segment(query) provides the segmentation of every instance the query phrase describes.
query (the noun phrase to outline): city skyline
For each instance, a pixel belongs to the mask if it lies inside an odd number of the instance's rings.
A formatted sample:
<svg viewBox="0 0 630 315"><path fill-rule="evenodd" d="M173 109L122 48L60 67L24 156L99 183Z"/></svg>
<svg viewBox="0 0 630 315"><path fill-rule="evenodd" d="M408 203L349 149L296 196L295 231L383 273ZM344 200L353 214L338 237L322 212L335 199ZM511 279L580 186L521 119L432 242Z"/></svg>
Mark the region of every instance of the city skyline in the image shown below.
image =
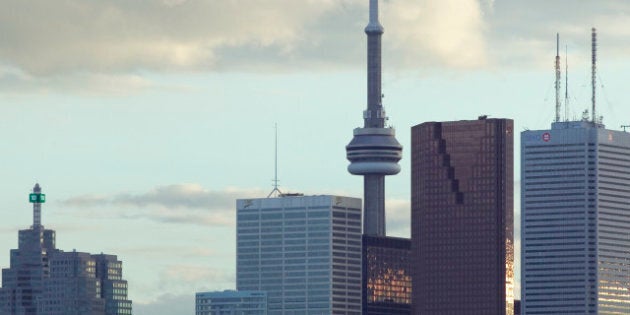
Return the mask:
<svg viewBox="0 0 630 315"><path fill-rule="evenodd" d="M252 0L244 13L238 4L172 0L142 4L114 3L11 3L0 14L0 25L8 40L0 45L0 132L4 135L0 153L4 165L0 193L0 266L8 267L8 250L15 247L15 233L30 224L30 210L24 195L36 180L46 187L48 199L43 215L46 227L59 231L58 246L92 252L115 252L124 263L135 314L173 314L182 309L193 312L194 292L234 288L234 199L267 196L273 175L273 124L279 125L279 174L283 191L363 196L361 178L348 174L344 151L349 129L362 125L358 113L365 108L364 30L368 1L316 1L305 4L279 0L265 6ZM626 24L630 26L630 5L619 1L558 2L430 1L391 0L383 3L381 19L386 28L383 82L384 102L401 145L409 147L411 126L427 121L473 119L482 114L515 119L515 131L546 128L554 118L553 87L556 31L568 47L572 117L590 106L590 27L599 28L600 99L599 112L610 130L630 123L629 96L624 93L624 73L630 70ZM400 162L402 173L387 179L387 214L389 235L408 237L410 151L405 151ZM183 262L168 257L174 252L190 258ZM178 303L189 303L178 310L168 310Z"/></svg>

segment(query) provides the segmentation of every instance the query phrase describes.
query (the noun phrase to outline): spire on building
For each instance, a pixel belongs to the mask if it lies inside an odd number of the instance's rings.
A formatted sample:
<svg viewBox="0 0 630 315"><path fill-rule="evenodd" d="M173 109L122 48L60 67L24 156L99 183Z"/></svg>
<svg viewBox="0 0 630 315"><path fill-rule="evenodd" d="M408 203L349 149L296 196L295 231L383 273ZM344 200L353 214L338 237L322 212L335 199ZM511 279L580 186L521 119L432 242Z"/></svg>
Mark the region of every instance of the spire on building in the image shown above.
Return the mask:
<svg viewBox="0 0 630 315"><path fill-rule="evenodd" d="M385 175L393 175L399 173L400 169L398 162L402 156L402 147L396 139L394 129L385 127L387 119L382 103L381 78L381 37L384 31L378 19L378 0L370 0L370 17L369 22L365 29L368 41L367 46L367 90L368 94L367 101L367 110L363 111L364 127L355 129L352 141L346 146L347 158L351 163L347 168L351 174L364 176L364 224L363 233L368 235L385 236L385 216L384 179Z"/></svg>
<svg viewBox="0 0 630 315"><path fill-rule="evenodd" d="M33 192L29 196L29 202L33 204L33 223L32 228L34 229L43 227L41 223L41 204L45 202L46 198L45 194L42 194L42 190L39 184L37 182L33 188Z"/></svg>

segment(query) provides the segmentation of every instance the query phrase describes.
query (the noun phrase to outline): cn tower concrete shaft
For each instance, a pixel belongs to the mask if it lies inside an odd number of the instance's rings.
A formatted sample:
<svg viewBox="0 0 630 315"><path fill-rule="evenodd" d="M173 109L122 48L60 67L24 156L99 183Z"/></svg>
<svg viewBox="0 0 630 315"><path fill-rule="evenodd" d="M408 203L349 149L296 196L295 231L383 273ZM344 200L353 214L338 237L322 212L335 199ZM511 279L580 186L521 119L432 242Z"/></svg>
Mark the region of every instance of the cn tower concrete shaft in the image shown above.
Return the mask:
<svg viewBox="0 0 630 315"><path fill-rule="evenodd" d="M385 217L385 176L399 173L400 169L398 162L402 156L402 146L396 141L394 128L386 128L387 117L382 105L381 76L381 38L384 30L378 19L378 0L370 0L370 20L365 29L368 39L367 50L368 54L367 59L367 108L364 112L364 128L355 128L353 140L346 146L347 158L351 163L347 168L351 174L364 176L364 218L363 233L367 235L380 236L386 236Z"/></svg>

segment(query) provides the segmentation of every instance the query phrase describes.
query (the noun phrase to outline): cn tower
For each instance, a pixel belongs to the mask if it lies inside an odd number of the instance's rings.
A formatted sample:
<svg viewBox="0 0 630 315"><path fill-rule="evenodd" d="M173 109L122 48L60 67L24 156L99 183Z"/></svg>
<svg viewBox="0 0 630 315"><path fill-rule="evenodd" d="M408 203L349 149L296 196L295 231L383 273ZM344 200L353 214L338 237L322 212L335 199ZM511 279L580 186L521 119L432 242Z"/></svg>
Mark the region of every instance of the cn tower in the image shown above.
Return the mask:
<svg viewBox="0 0 630 315"><path fill-rule="evenodd" d="M364 176L364 220L363 233L367 235L380 236L386 236L385 221L385 175L393 175L399 173L400 169L398 162L402 156L402 147L396 139L394 129L386 126L387 117L382 104L381 79L381 38L384 30L378 19L378 0L370 0L369 24L364 28L367 35L367 110L363 112L364 127L354 129L354 137L346 147L347 159L351 162L347 169L351 174Z"/></svg>

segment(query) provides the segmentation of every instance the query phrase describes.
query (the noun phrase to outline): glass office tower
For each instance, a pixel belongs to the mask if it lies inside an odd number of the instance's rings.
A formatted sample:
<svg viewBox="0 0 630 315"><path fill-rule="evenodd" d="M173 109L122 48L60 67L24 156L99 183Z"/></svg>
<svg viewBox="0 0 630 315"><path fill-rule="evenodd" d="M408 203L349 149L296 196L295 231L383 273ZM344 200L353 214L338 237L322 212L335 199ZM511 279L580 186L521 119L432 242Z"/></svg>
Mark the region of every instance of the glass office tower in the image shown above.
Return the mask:
<svg viewBox="0 0 630 315"><path fill-rule="evenodd" d="M411 314L411 272L410 251L411 243L410 239L393 237L387 237L363 235L363 315L406 315Z"/></svg>
<svg viewBox="0 0 630 315"><path fill-rule="evenodd" d="M478 120L447 122L428 122L412 127L412 246L413 280L412 301L414 314L480 314L513 314L513 121L508 119L488 119L482 115Z"/></svg>

